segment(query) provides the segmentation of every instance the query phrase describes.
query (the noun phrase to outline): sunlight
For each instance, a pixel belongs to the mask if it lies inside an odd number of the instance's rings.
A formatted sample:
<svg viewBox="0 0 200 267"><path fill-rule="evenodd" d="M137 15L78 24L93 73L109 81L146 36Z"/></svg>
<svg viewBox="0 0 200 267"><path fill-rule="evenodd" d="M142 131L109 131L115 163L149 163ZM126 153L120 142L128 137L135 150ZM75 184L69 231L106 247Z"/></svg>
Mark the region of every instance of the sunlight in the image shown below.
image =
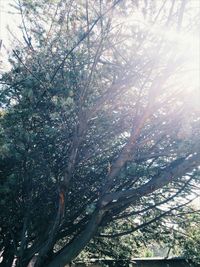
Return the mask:
<svg viewBox="0 0 200 267"><path fill-rule="evenodd" d="M199 90L200 79L199 75L200 71L200 37L194 34L188 34L180 33L174 30L165 30L163 34L163 29L156 29L155 31L158 33L163 35L164 40L165 40L174 46L174 52L178 58L180 56L183 62L182 77L185 85L187 84L189 90L193 90L197 88L197 86Z"/></svg>
<svg viewBox="0 0 200 267"><path fill-rule="evenodd" d="M178 58L181 68L179 72L179 82L183 83L185 88L187 86L187 91L193 93L198 94L200 100L200 97L200 40L200 31L198 30L193 32L184 27L181 29L177 29L176 25L171 26L159 24L159 22L151 21L146 20L140 11L136 10L134 14L131 14L127 17L122 20L125 25L126 30L137 27L147 36L151 34L157 38L157 42L164 42L164 44L168 50L166 48L166 59L168 55L168 51L172 51L174 57ZM198 1L197 6L192 6L190 11L194 18L195 17L200 7ZM183 22L189 24L188 18L186 17ZM145 45L148 47L148 43L146 41ZM171 50L173 46L173 51Z"/></svg>

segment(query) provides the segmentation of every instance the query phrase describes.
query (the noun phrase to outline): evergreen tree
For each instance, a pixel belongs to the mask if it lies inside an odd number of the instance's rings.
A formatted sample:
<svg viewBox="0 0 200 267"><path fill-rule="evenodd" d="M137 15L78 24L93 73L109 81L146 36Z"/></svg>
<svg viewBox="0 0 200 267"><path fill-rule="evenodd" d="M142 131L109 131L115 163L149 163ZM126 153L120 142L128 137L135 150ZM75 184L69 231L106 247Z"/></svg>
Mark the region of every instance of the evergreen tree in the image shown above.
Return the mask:
<svg viewBox="0 0 200 267"><path fill-rule="evenodd" d="M200 127L200 115L198 105L194 104L197 98L193 90L193 83L182 75L188 65L188 51L178 45L183 30L187 29L192 34L199 30L197 23L191 24L192 1L160 1L104 1L20 0L17 8L21 14L24 45L20 40L10 56L11 71L4 73L1 79L1 164L0 228L2 259L2 266L11 266L15 257L17 266L25 267L36 256L35 267L45 266L50 267L64 266L72 261L91 241L120 236L144 229L147 239L161 224L170 224L174 217L184 210L192 197L186 198L194 191L199 179L200 151L199 147ZM177 37L171 40L168 35L173 31Z"/></svg>

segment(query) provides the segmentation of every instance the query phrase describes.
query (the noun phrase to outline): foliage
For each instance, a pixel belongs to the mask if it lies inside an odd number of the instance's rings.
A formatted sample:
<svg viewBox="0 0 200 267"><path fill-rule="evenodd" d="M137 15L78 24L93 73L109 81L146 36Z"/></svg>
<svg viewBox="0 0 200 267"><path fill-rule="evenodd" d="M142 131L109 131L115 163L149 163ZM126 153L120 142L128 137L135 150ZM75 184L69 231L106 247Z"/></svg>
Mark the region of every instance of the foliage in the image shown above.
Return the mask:
<svg viewBox="0 0 200 267"><path fill-rule="evenodd" d="M190 259L191 259L195 260L193 261L199 263L200 261L200 257L199 250L200 246L199 241L200 232L199 227L198 228L192 229L191 228L191 232L189 234L189 238L185 240L184 247L184 256L185 256Z"/></svg>
<svg viewBox="0 0 200 267"><path fill-rule="evenodd" d="M200 263L200 252L199 254L200 248L199 238L200 236L199 213L197 213L187 216L188 221L187 226L184 230L183 234L178 236L180 241L178 245L179 249L184 257L191 259L195 262L198 263Z"/></svg>
<svg viewBox="0 0 200 267"><path fill-rule="evenodd" d="M168 226L179 213L187 211L187 204L191 201L189 196L199 181L199 155L200 119L199 108L194 104L197 97L189 75L187 80L182 74L186 69L189 59L185 48L179 47L179 39L171 40L166 33L172 31L181 38L181 28L196 32L199 28L190 24L191 1L187 10L184 3L167 1L169 6L160 5L162 1L99 1L98 5L94 5L93 1L75 1L25 0L20 2L17 7L22 16L23 45L20 40L9 59L13 68L2 76L1 96L0 167L1 165L0 218L1 226L0 231L3 266L10 266L16 256L16 266L26 266L37 255L35 267L45 266L50 267L64 266L76 258L79 253L90 243L97 250L101 250L100 242L105 242L109 248L112 241L103 241L135 232L135 236L125 238L133 238L137 247L138 243L137 238L154 239L165 232L163 225ZM115 251L115 255L127 257L131 254L130 250ZM114 252L115 246L112 250L104 249L103 254ZM184 11L190 17L183 21Z"/></svg>

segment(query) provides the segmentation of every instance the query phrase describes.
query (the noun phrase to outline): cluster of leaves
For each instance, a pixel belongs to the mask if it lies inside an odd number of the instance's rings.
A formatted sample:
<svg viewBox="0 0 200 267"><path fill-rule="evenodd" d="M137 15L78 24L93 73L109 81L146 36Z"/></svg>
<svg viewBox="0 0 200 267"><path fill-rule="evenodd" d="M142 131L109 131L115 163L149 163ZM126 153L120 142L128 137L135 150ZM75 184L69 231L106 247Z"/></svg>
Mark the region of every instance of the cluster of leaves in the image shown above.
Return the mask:
<svg viewBox="0 0 200 267"><path fill-rule="evenodd" d="M188 259L192 259L194 263L195 262L199 264L200 262L200 256L199 252L200 246L199 238L200 234L199 215L198 211L197 213L191 214L190 214L187 216L186 225L183 229L184 229L182 236L179 232L178 236L179 244L178 242L177 247L182 255L186 258Z"/></svg>

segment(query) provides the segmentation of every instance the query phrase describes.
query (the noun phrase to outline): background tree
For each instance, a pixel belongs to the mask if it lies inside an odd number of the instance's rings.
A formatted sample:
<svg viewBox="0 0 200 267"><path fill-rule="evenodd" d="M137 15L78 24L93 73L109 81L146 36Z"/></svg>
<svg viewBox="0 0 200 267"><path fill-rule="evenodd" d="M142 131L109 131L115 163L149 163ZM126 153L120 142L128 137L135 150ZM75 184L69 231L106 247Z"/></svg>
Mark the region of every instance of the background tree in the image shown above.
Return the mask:
<svg viewBox="0 0 200 267"><path fill-rule="evenodd" d="M199 140L200 120L196 85L191 82L191 75L186 68L191 67L190 41L182 46L183 31L189 32L189 38L198 31L197 14L193 12L193 1L112 1L63 1L18 1L17 7L21 15L24 44L16 38L16 45L10 58L12 70L2 76L1 97L1 211L1 236L2 266L10 266L16 257L16 266L25 266L37 255L35 266L64 266L75 258L92 239L117 237L151 227L152 231L161 224L169 225L175 216L182 211L196 193L196 185L199 181ZM121 232L116 229L119 224Z"/></svg>
<svg viewBox="0 0 200 267"><path fill-rule="evenodd" d="M199 247L200 249L199 239L200 229L198 223L193 229L193 224L191 228L187 229L189 234L189 236L188 237L184 239L183 244L183 255L188 258L191 259L193 259L193 261L198 263L200 262Z"/></svg>

